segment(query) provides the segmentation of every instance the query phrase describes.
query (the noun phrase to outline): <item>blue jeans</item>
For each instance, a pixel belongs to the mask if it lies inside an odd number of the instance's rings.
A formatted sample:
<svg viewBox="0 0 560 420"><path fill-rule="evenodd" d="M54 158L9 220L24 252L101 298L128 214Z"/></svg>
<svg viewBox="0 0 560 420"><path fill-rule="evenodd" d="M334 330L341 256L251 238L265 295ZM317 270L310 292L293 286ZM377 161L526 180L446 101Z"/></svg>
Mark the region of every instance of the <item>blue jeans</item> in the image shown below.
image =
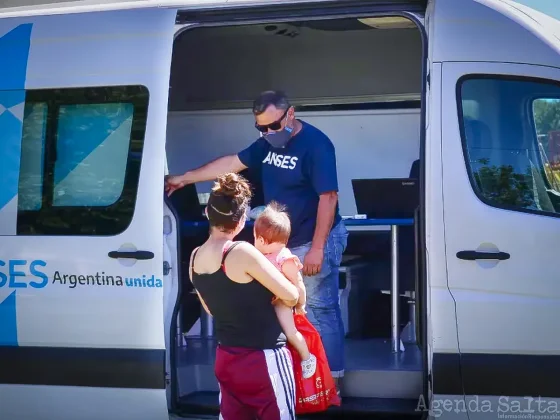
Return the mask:
<svg viewBox="0 0 560 420"><path fill-rule="evenodd" d="M347 245L348 232L342 220L330 232L324 251L324 257L321 271L316 275L303 277L307 293L307 316L310 321L320 333L333 377L337 378L344 376L344 330L339 303L339 269L344 251ZM291 249L292 253L298 256L302 262L311 247L311 242Z"/></svg>

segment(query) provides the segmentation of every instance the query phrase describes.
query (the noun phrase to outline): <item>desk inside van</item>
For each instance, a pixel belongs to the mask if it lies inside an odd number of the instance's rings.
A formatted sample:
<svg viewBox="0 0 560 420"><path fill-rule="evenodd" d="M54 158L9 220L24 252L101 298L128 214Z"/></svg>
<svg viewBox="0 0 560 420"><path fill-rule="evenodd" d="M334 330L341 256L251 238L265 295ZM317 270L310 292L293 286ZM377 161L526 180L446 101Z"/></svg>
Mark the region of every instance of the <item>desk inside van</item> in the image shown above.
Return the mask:
<svg viewBox="0 0 560 420"><path fill-rule="evenodd" d="M344 219L344 223L349 231L387 230L388 230L393 226L409 226L413 225L414 221L412 218L406 218L404 219ZM181 224L185 234L190 231L196 232L200 228L208 228L208 221L204 220L205 221L183 221ZM253 226L255 221L249 219L246 223L246 227ZM375 227L379 229L371 229Z"/></svg>
<svg viewBox="0 0 560 420"><path fill-rule="evenodd" d="M349 232L363 232L390 229L391 233L391 327L392 351L396 353L402 349L399 334L399 322L398 318L399 310L399 297L400 295L398 285L399 274L397 257L398 253L398 227L403 226L412 226L415 220L411 218L405 218L401 219L344 219L344 222ZM208 221L184 221L182 224L183 235L195 235L199 234L201 229L208 229ZM255 225L253 220L246 221L246 228Z"/></svg>

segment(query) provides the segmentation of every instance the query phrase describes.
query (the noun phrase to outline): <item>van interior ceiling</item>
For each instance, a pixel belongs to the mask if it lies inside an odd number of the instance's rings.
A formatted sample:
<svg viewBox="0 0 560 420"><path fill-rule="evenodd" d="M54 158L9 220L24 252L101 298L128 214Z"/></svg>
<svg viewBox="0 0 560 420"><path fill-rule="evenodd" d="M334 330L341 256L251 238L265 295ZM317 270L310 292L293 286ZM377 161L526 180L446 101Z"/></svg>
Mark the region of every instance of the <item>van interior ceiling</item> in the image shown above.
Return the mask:
<svg viewBox="0 0 560 420"><path fill-rule="evenodd" d="M252 100L262 90L281 89L287 93L296 109L296 115L325 132L336 146L340 210L342 217L358 215L352 179L415 178L420 146L422 62L422 40L420 31L413 22L399 16L362 19L351 18L217 27L202 27L184 31L175 40L170 86L167 144L168 169L171 174L182 173L225 154L237 153L258 137L251 111ZM413 227L400 227L399 232L399 260L400 330L405 352L391 353L391 252L390 227L370 226L366 229L350 227L348 246L344 254L340 278L340 299L346 335L346 372L342 387L343 411L392 411L411 412L423 391L422 350L415 338L415 244ZM179 407L191 413L215 413L218 409L218 386L213 370L215 344L211 321L201 309L188 278L188 264L191 251L206 240L208 232L202 212L212 185L207 182L182 189L171 196L171 202L179 219L181 271L179 305L173 366ZM252 207L263 204L258 175L245 173L256 189ZM238 239L253 241L250 227ZM374 197L387 202L391 196Z"/></svg>

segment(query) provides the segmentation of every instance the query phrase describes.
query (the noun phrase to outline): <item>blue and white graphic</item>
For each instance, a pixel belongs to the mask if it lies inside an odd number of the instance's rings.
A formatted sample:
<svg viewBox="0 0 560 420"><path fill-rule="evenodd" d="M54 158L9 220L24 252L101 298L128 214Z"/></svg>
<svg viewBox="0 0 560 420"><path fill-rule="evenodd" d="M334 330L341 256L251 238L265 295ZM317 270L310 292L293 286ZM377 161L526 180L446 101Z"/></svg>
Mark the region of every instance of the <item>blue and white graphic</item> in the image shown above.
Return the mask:
<svg viewBox="0 0 560 420"><path fill-rule="evenodd" d="M21 90L25 88L28 58L29 53L32 24L23 24L2 33L3 29L0 29L0 56L3 58L0 65L0 90Z"/></svg>
<svg viewBox="0 0 560 420"><path fill-rule="evenodd" d="M133 105L129 103L108 103L110 104L68 105L60 107L58 124L57 159L54 172L55 184L53 206L108 206L116 202L120 196L123 188L132 126Z"/></svg>
<svg viewBox="0 0 560 420"><path fill-rule="evenodd" d="M21 149L21 141L23 113L25 98L25 90L15 90L13 91L0 91L0 156L2 156L2 165L0 165L0 178L2 181L2 186L0 189L0 235L16 235L17 209L17 198ZM0 55L3 53L0 48Z"/></svg>
<svg viewBox="0 0 560 420"><path fill-rule="evenodd" d="M12 289L5 289L9 294L7 298L0 302L0 346L18 346L17 335L16 306L16 292ZM5 291L0 290L0 300L2 299L2 295Z"/></svg>
<svg viewBox="0 0 560 420"><path fill-rule="evenodd" d="M0 168L0 179L2 183L0 190L0 235L15 235L17 222L17 200L21 149L22 127L25 104L25 84L32 26L31 24L24 24L12 29L0 36L0 57L4 57L0 63L0 154L2 161ZM8 345L17 346L16 293L13 289L0 288L0 345Z"/></svg>
<svg viewBox="0 0 560 420"><path fill-rule="evenodd" d="M0 156L2 156L2 165L0 165L0 178L2 182L2 188L0 188L0 235L16 235L17 209L17 198L21 149L22 125L25 103L25 83L32 25L24 24L9 31L0 37L0 57L10 57L0 62Z"/></svg>

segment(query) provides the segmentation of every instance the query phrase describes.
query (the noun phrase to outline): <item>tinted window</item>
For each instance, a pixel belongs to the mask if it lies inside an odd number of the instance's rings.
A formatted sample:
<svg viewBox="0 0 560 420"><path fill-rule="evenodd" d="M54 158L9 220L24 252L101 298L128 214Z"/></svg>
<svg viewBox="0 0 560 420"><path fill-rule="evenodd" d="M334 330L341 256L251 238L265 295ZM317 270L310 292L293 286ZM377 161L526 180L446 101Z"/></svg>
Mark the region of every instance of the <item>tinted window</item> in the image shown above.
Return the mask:
<svg viewBox="0 0 560 420"><path fill-rule="evenodd" d="M521 211L554 214L560 211L559 177L560 149L559 133L560 127L560 88L556 84L526 79L512 79L493 77L466 78L459 83L460 104L459 109L463 141L469 174L475 191L482 201L493 206Z"/></svg>
<svg viewBox="0 0 560 420"><path fill-rule="evenodd" d="M18 234L79 235L114 235L124 231L132 219L137 191L147 112L148 92L143 86L27 91L23 124L18 201Z"/></svg>

